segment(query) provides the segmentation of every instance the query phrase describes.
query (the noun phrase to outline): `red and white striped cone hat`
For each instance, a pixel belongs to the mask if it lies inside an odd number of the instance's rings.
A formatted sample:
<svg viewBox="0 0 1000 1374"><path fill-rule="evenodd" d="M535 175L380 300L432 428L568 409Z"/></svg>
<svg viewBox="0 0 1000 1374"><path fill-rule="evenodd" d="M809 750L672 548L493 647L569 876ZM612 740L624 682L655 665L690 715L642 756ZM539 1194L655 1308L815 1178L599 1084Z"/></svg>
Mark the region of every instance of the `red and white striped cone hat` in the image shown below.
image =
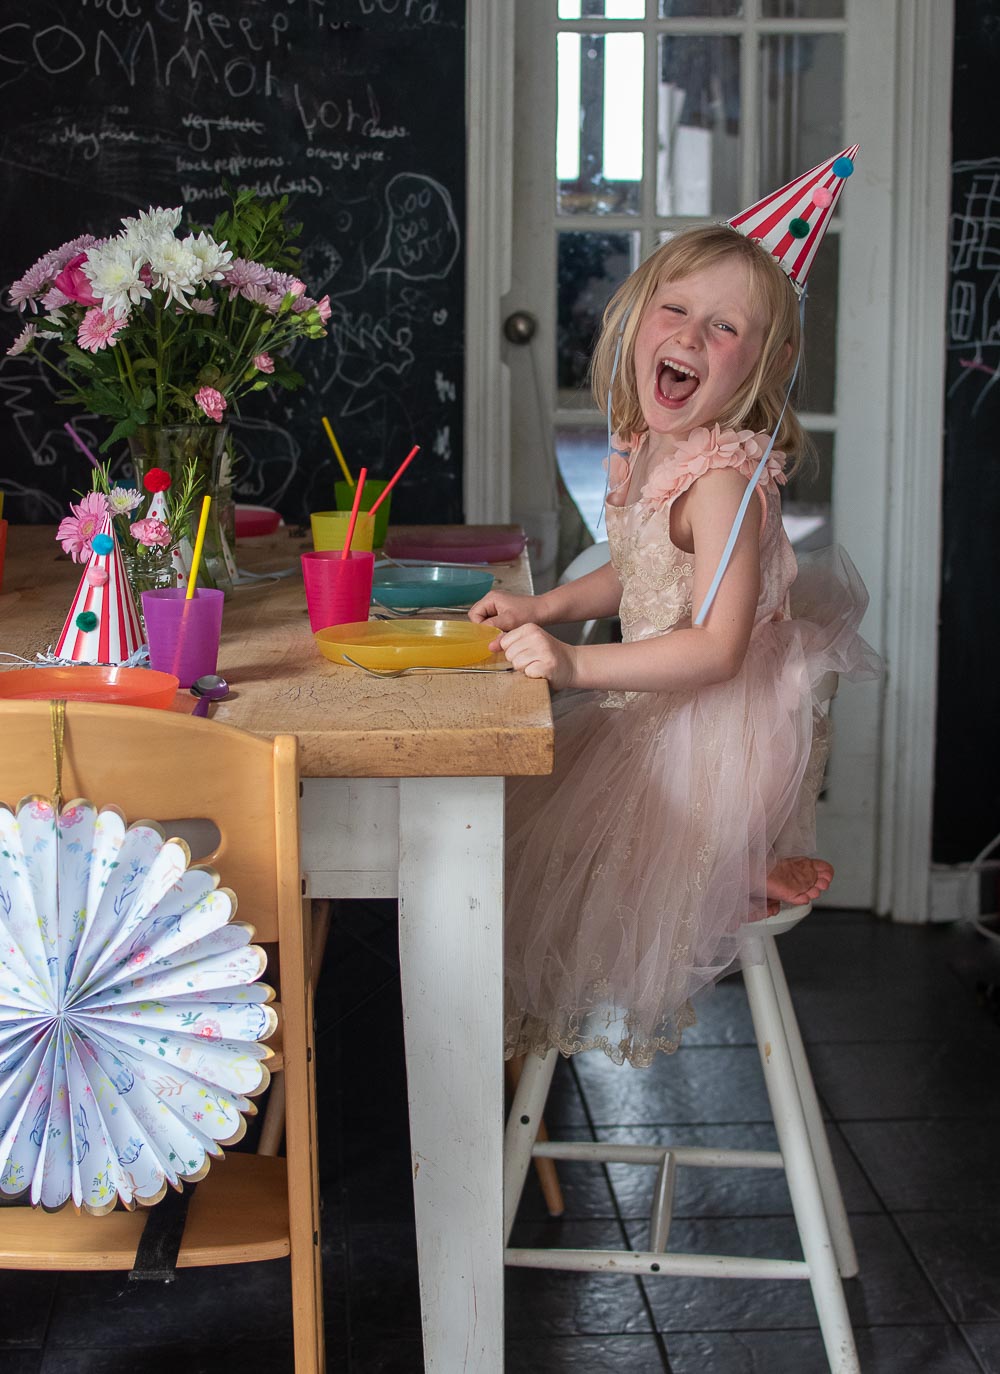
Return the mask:
<svg viewBox="0 0 1000 1374"><path fill-rule="evenodd" d="M772 255L789 278L797 294L801 296L805 288L808 274L846 181L854 169L854 158L860 146L855 143L730 219L728 223L740 233L761 243Z"/></svg>
<svg viewBox="0 0 1000 1374"><path fill-rule="evenodd" d="M92 551L55 649L55 657L83 663L102 664L119 664L125 662L145 641L111 516L108 512L92 542Z"/></svg>

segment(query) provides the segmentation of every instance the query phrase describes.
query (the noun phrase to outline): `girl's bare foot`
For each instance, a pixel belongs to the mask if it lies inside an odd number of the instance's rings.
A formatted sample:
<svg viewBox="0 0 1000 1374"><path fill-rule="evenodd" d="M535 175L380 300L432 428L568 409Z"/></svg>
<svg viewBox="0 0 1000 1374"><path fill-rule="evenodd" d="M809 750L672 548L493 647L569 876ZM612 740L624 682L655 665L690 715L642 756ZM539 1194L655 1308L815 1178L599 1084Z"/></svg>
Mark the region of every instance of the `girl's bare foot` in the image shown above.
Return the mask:
<svg viewBox="0 0 1000 1374"><path fill-rule="evenodd" d="M791 905L803 905L813 900L830 886L834 870L826 860L804 857L779 859L766 877L767 915L776 914L782 901Z"/></svg>

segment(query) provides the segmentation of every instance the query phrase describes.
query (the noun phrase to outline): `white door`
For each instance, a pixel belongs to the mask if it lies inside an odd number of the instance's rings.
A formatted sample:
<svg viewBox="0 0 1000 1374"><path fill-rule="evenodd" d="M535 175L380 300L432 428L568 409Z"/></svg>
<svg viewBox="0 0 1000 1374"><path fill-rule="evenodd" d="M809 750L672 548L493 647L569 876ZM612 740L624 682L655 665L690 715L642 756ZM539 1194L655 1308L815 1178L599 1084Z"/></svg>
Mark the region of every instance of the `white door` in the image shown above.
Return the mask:
<svg viewBox="0 0 1000 1374"><path fill-rule="evenodd" d="M694 223L725 218L852 142L861 143L856 168L811 276L806 318L806 386L798 408L819 452L819 471L812 480L795 479L784 501L790 534L800 549L840 542L858 565L872 597L863 633L881 648L889 452L891 187L893 174L893 80L883 58L894 51L897 17L896 0L516 0L512 289L502 305L513 335L535 329L530 343L507 342L504 357L510 373L511 510L538 537L542 586L552 579L544 540L554 504L553 452L589 523L595 526L603 490L604 418L592 408L586 384L587 360L604 305L617 283L670 232ZM845 685L833 706L835 744L820 809L820 850L837 868L836 905L874 906L876 876L880 685Z"/></svg>

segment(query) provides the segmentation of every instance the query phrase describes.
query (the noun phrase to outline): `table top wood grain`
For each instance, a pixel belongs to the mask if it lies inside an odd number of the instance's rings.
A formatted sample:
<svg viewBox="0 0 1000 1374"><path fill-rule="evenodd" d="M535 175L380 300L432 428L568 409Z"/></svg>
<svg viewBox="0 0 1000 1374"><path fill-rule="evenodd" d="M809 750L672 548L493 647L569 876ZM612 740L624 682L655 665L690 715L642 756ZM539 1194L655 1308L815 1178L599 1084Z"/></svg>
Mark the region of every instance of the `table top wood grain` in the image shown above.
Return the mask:
<svg viewBox="0 0 1000 1374"><path fill-rule="evenodd" d="M414 674L379 681L356 669L332 663L319 655L310 632L298 555L312 546L307 533L281 528L275 535L241 542L236 550L239 566L259 574L294 567L291 576L238 587L225 605L218 669L233 689L229 698L211 707L212 719L262 735L293 733L299 737L302 774L312 777L511 776L551 772L554 751L548 684L513 672L470 674ZM81 569L60 552L51 526L10 526L0 609L0 651L30 658L57 642ZM490 565L498 583L515 592L528 592L531 585L526 553L513 563ZM420 527L422 535L436 527Z"/></svg>

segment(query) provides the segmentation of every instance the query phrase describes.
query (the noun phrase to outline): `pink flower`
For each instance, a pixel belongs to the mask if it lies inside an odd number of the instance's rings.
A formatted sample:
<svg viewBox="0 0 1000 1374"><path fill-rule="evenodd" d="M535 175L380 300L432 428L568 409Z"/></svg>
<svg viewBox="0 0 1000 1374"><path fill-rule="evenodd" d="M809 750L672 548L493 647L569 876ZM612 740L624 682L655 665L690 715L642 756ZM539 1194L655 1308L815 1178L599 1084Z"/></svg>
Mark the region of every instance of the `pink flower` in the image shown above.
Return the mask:
<svg viewBox="0 0 1000 1374"><path fill-rule="evenodd" d="M752 477L769 439L767 434L756 435L752 430L722 430L717 423L711 430L704 427L695 428L677 447L672 455L661 462L652 472L641 493L644 499L657 503L668 501L710 469L728 467L735 469L748 479ZM773 449L759 484L763 491L773 490L786 480L783 471L784 453Z"/></svg>
<svg viewBox="0 0 1000 1374"><path fill-rule="evenodd" d="M101 305L100 299L93 294L90 281L82 267L87 260L87 252L81 252L74 255L54 278L52 284L62 292L70 301L89 306Z"/></svg>
<svg viewBox="0 0 1000 1374"><path fill-rule="evenodd" d="M274 372L274 362L268 353L263 352L253 357L253 365L258 371L270 374Z"/></svg>
<svg viewBox="0 0 1000 1374"><path fill-rule="evenodd" d="M38 333L38 325L29 322L22 330L18 336L6 351L9 356L16 356L24 352Z"/></svg>
<svg viewBox="0 0 1000 1374"><path fill-rule="evenodd" d="M129 528L132 536L140 543L147 547L158 547L165 548L171 543L171 533L169 528L165 523L155 516L148 516L131 524Z"/></svg>
<svg viewBox="0 0 1000 1374"><path fill-rule="evenodd" d="M229 299L234 299L237 294L246 295L247 288L254 286L266 288L269 284L272 274L271 270L262 264L247 259L237 258L232 261L222 277L223 283L229 287Z"/></svg>
<svg viewBox="0 0 1000 1374"><path fill-rule="evenodd" d="M205 1019L201 1023L195 1030L195 1036L209 1040L216 1040L221 1038L221 1026L216 1020Z"/></svg>
<svg viewBox="0 0 1000 1374"><path fill-rule="evenodd" d="M215 301L210 299L194 298L190 302L190 309L195 313L207 316L212 316L216 314L217 305Z"/></svg>
<svg viewBox="0 0 1000 1374"><path fill-rule="evenodd" d="M224 412L227 408L227 402L224 396L218 390L204 385L195 395L194 399L206 416L217 423L222 420Z"/></svg>
<svg viewBox="0 0 1000 1374"><path fill-rule="evenodd" d="M324 295L317 303L316 307L321 321L324 325L328 322L332 313L332 308L330 304L329 295Z"/></svg>
<svg viewBox="0 0 1000 1374"><path fill-rule="evenodd" d="M303 296L307 290L304 282L290 274L276 271L271 271L269 286L271 290L283 298L287 294L291 294L297 298Z"/></svg>
<svg viewBox="0 0 1000 1374"><path fill-rule="evenodd" d="M117 317L111 312L106 312L93 307L84 315L77 332L77 341L82 348L95 353L110 345L116 345L118 332L124 327L126 320Z"/></svg>
<svg viewBox="0 0 1000 1374"><path fill-rule="evenodd" d="M56 538L62 545L63 549L74 561L81 562L89 556L91 540L98 533L107 514L107 501L102 493L92 492L85 495L78 505L70 505L71 514L63 519L58 528Z"/></svg>

